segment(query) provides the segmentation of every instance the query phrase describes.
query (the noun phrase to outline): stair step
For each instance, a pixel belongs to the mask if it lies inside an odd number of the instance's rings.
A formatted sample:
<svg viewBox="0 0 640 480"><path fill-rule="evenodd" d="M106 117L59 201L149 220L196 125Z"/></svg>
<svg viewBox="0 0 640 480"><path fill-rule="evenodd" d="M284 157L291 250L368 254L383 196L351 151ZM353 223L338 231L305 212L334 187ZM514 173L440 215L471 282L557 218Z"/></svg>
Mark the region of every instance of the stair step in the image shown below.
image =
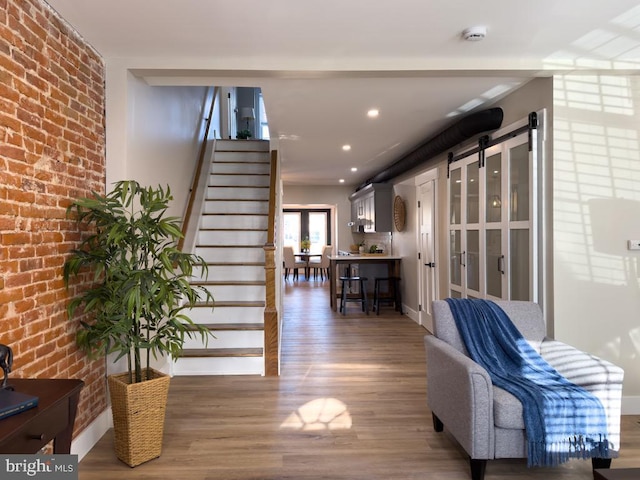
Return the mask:
<svg viewBox="0 0 640 480"><path fill-rule="evenodd" d="M264 330L264 323L220 323L218 324L200 324L200 326L204 327L211 331L257 331ZM195 330L196 326L188 325L186 330Z"/></svg>
<svg viewBox="0 0 640 480"><path fill-rule="evenodd" d="M267 140L222 139L218 139L216 142L216 153L221 152L259 152L264 153L269 151L269 141Z"/></svg>
<svg viewBox="0 0 640 480"><path fill-rule="evenodd" d="M227 281L223 280L215 281L206 280L208 281L194 281L190 282L191 285L202 286L263 286L267 283L264 281L247 281L243 280Z"/></svg>
<svg viewBox="0 0 640 480"><path fill-rule="evenodd" d="M174 365L174 374L179 376L202 375L264 375L264 361L263 356L255 356L253 357L188 357L178 358Z"/></svg>
<svg viewBox="0 0 640 480"><path fill-rule="evenodd" d="M263 355L263 348L208 348L204 349L183 349L179 357L186 358L200 358L205 357L209 358L220 357L259 357Z"/></svg>
<svg viewBox="0 0 640 480"><path fill-rule="evenodd" d="M216 186L208 186L205 197L205 201L218 200L228 200L261 201L268 202L269 188L266 186L242 185L244 186L234 185L218 185Z"/></svg>
<svg viewBox="0 0 640 480"><path fill-rule="evenodd" d="M205 200L204 213L207 214L229 214L236 215L240 214L257 215L261 214L266 215L268 214L268 200L264 199L213 198Z"/></svg>
<svg viewBox="0 0 640 480"><path fill-rule="evenodd" d="M266 307L265 301L215 301L214 303L204 302L197 302L194 306L194 308L201 307L262 307Z"/></svg>

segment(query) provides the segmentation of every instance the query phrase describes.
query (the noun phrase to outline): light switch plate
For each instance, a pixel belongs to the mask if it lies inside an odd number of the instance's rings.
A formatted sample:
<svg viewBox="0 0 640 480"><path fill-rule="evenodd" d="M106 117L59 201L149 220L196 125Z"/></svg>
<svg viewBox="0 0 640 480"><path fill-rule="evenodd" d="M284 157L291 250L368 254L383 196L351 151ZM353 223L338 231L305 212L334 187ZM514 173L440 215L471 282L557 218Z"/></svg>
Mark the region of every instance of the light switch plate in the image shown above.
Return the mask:
<svg viewBox="0 0 640 480"><path fill-rule="evenodd" d="M628 240L628 250L640 250L640 240Z"/></svg>

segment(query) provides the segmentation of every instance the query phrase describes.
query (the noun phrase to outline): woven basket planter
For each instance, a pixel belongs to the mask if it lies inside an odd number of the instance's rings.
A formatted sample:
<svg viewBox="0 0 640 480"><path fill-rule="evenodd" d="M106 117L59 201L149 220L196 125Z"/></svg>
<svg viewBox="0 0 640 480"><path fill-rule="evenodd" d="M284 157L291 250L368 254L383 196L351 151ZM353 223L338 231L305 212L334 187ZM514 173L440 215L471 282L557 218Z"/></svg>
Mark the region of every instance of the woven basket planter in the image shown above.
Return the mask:
<svg viewBox="0 0 640 480"><path fill-rule="evenodd" d="M155 370L151 369L150 379L145 379L147 370L143 369L143 382L132 384L128 383L128 373L113 375L108 377L113 416L115 449L117 458L132 467L161 456L165 414L170 380L169 376Z"/></svg>

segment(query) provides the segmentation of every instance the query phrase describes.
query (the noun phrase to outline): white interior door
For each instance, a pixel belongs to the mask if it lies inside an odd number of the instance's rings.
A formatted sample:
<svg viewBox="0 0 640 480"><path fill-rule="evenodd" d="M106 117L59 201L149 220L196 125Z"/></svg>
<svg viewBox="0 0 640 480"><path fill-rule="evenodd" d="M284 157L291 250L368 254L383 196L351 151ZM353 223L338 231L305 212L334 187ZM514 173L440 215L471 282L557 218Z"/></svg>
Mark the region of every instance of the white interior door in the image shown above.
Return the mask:
<svg viewBox="0 0 640 480"><path fill-rule="evenodd" d="M436 256L435 227L435 180L431 180L418 186L419 214L420 256L419 262L421 291L420 294L420 300L421 308L419 313L420 323L428 330L433 333L432 302L437 296Z"/></svg>

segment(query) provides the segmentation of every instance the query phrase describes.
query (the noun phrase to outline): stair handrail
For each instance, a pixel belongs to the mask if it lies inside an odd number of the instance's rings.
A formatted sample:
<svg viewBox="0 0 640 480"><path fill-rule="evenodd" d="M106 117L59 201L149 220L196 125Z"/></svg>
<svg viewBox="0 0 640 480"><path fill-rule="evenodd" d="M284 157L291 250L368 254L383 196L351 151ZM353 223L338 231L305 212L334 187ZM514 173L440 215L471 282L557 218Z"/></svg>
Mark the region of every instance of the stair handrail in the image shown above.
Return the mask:
<svg viewBox="0 0 640 480"><path fill-rule="evenodd" d="M204 133L200 145L198 159L196 165L192 183L190 190L186 209L183 217L182 226L182 236L178 243L178 250L182 251L184 247L186 238L189 231L190 222L193 216L192 214L196 198L199 191L199 186L204 168L211 124L212 123L215 101L218 94L218 87L213 87L213 93L209 109L208 116L206 117Z"/></svg>
<svg viewBox="0 0 640 480"><path fill-rule="evenodd" d="M265 281L266 285L264 319L264 368L265 376L279 376L279 324L276 293L276 250L275 233L277 198L277 191L278 155L277 150L271 150L270 169L269 206L268 214L267 240L264 246L265 258Z"/></svg>

